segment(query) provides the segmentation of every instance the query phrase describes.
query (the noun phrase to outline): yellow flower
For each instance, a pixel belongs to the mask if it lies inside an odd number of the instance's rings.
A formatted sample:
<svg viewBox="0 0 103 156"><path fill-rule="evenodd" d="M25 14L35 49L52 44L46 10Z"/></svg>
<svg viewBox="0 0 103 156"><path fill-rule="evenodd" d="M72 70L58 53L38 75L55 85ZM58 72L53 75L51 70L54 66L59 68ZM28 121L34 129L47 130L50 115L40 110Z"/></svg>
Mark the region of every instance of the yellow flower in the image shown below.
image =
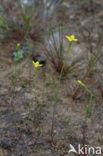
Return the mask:
<svg viewBox="0 0 103 156"><path fill-rule="evenodd" d="M37 68L39 67L43 65L38 63L40 62L39 61L35 62L33 60L33 63L36 69Z"/></svg>
<svg viewBox="0 0 103 156"><path fill-rule="evenodd" d="M67 35L65 36L70 42L74 41L78 41L78 39L76 39L74 35L68 36Z"/></svg>

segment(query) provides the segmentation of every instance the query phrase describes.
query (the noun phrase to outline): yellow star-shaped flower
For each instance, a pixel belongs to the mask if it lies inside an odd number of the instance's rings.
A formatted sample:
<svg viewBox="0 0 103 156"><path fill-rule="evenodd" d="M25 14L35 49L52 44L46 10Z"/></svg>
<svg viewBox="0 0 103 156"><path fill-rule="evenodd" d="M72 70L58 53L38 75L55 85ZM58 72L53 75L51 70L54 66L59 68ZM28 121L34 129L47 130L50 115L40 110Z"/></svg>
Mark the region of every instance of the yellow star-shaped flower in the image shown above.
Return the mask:
<svg viewBox="0 0 103 156"><path fill-rule="evenodd" d="M37 68L41 66L43 65L38 63L40 62L39 61L35 62L33 60L34 67Z"/></svg>
<svg viewBox="0 0 103 156"><path fill-rule="evenodd" d="M65 36L70 42L74 41L78 41L78 39L76 39L74 35L68 36L67 35Z"/></svg>

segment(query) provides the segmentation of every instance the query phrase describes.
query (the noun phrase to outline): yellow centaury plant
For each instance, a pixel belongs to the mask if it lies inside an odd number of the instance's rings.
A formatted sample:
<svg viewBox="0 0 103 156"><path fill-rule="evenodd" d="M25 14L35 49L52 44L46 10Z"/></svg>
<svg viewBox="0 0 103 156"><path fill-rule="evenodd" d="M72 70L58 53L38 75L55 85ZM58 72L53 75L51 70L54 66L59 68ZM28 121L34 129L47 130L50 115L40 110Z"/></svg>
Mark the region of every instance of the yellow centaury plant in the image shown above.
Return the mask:
<svg viewBox="0 0 103 156"><path fill-rule="evenodd" d="M37 61L35 62L35 61L32 61L35 68L35 69L34 71L35 73L34 74L35 74L35 78L34 78L34 87L35 89L34 89L34 97L37 105L38 104L38 91L37 91L37 81L38 81L38 78L37 78L37 69L38 69L38 67L43 66L42 64L39 64L39 61ZM35 127L34 127L34 137L35 137L35 143L37 143L37 130L36 130L36 125L35 125ZM36 121L35 122L37 122L38 116L37 116L38 112L35 112L35 118L36 118ZM35 123L36 124L36 123Z"/></svg>
<svg viewBox="0 0 103 156"><path fill-rule="evenodd" d="M38 63L40 62L39 61L35 62L33 60L34 67L37 68L41 66L43 65Z"/></svg>
<svg viewBox="0 0 103 156"><path fill-rule="evenodd" d="M53 114L52 119L51 134L51 140L53 144L54 136L53 132L54 130L54 123L55 117L56 109L58 98L59 89L62 76L65 65L67 61L69 52L72 45L72 41L78 41L78 39L76 39L74 35L68 36L66 35L65 37L67 38L69 42L68 43L68 49L67 49L63 64L59 77L58 81L57 86L54 85L52 77L50 77L50 81L53 86L54 90L54 99Z"/></svg>
<svg viewBox="0 0 103 156"><path fill-rule="evenodd" d="M37 71L38 67L42 66L42 64L39 64L39 61L36 62L32 61L35 68L34 72L35 72L34 84L35 90L35 98L37 101L37 88L36 87L38 78L37 77Z"/></svg>
<svg viewBox="0 0 103 156"><path fill-rule="evenodd" d="M74 41L78 41L78 39L76 39L74 35L68 36L67 35L65 36L70 42Z"/></svg>

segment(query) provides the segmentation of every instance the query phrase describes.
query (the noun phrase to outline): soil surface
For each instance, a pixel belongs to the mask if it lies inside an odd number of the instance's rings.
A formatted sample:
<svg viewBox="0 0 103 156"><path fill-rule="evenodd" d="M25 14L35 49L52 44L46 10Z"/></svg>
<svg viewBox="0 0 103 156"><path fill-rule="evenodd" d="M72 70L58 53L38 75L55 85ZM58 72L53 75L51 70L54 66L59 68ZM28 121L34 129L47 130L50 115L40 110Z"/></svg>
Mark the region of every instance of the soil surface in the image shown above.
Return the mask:
<svg viewBox="0 0 103 156"><path fill-rule="evenodd" d="M52 85L50 82L50 77L52 77L55 85L57 84L58 74L52 66L48 59L45 57L46 61L46 66L38 68L37 74L36 93L37 95L35 99L35 92L34 85L35 77L34 67L31 60L30 69L29 67L27 55L25 54L22 60L19 61L17 65L17 82L15 92L13 92L14 64L13 52L16 47L17 41L13 39L1 39L0 48L0 156L74 156L79 154L72 153L68 153L71 144L77 149L79 144L83 145L83 144L94 147L100 146L102 150L101 156L103 155L103 46L102 42L103 34L103 0L94 0L93 6L89 6L89 3L78 3L71 0L70 2L65 0L57 11L57 21L62 24L62 26L66 27L66 31L65 34L69 35L74 34L80 41L73 43L68 60L68 64L73 60L77 60L75 67L66 77L62 79L59 90L58 101L56 107L54 118L54 128L53 132L54 136L54 142L52 142L51 137L51 129L53 112L54 100L54 90ZM87 119L87 121L85 124L86 111L86 107L89 102L90 97L87 91L81 87L77 94L76 98L73 101L73 96L79 86L76 80L82 80L93 93L93 98L91 107L91 111ZM100 55L95 65L95 69L89 76L85 77L88 67L88 60L97 54L97 51ZM42 49L37 45L33 44L32 48L34 55L39 53L39 54L44 56ZM64 49L67 49L68 43L64 35ZM22 49L27 46L27 42L22 42L21 45ZM85 154L88 156L98 156L92 153L90 154Z"/></svg>

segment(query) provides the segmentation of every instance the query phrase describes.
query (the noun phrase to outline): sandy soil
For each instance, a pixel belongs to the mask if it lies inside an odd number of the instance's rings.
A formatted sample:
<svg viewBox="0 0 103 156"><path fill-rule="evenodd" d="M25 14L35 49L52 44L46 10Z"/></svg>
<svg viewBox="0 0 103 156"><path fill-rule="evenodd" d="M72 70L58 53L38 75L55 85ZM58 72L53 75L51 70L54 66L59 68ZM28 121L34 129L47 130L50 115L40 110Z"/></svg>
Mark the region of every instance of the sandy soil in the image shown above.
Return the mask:
<svg viewBox="0 0 103 156"><path fill-rule="evenodd" d="M2 41L0 44L0 104L1 107L0 112L0 156L74 156L75 154L68 154L69 148L69 144L72 144L77 149L78 144L83 144L84 138L85 136L85 144L95 147L100 146L103 151L103 83L103 51L102 44L99 45L99 37L103 30L102 26L103 18L103 3L101 0L97 5L95 1L95 14L87 9L87 5L86 4L83 10L82 8L78 9L76 3L74 8L72 3L68 4L68 6L66 0L61 6L58 12L58 19L62 24L65 20L65 25L67 25L67 21L69 21L67 33L68 32L68 36L72 33L76 35L79 39L79 43L74 43L69 56L68 60L71 61L78 58L78 60L75 69L65 78L61 82L55 116L54 130L54 134L55 146L51 145L51 129L53 110L54 100L53 95L54 91L52 86L49 80L51 76L56 85L58 78L58 74L51 66L50 62L47 60L46 66L38 69L37 98L35 100L34 93L34 81L35 77L33 64L31 62L31 69L28 68L28 60L26 56L18 63L17 72L18 76L15 94L13 96L13 85L14 63L11 50L11 47L15 48L17 41ZM87 59L92 57L99 49L101 54L99 59L97 63L95 64L96 70L85 79L88 88L92 91L93 95L93 99L92 103L91 112L89 116L85 125L86 106L89 101L89 94L83 89L79 92L77 98L73 101L72 96L75 92L78 86L77 80L82 80L83 79L88 67ZM39 47L34 45L35 51L39 51L41 55L44 52ZM67 49L67 42L68 41L64 40L64 48ZM37 135L37 142L35 145L35 138ZM63 10L65 13L65 19L62 13ZM93 53L90 52L92 44ZM22 47L27 44L26 43L22 43ZM32 105L31 108L29 106L31 102ZM14 110L17 110L15 115ZM29 114L29 107L31 112ZM47 86L44 88L44 84ZM92 153L88 155L92 156ZM68 126L69 122L71 124Z"/></svg>

